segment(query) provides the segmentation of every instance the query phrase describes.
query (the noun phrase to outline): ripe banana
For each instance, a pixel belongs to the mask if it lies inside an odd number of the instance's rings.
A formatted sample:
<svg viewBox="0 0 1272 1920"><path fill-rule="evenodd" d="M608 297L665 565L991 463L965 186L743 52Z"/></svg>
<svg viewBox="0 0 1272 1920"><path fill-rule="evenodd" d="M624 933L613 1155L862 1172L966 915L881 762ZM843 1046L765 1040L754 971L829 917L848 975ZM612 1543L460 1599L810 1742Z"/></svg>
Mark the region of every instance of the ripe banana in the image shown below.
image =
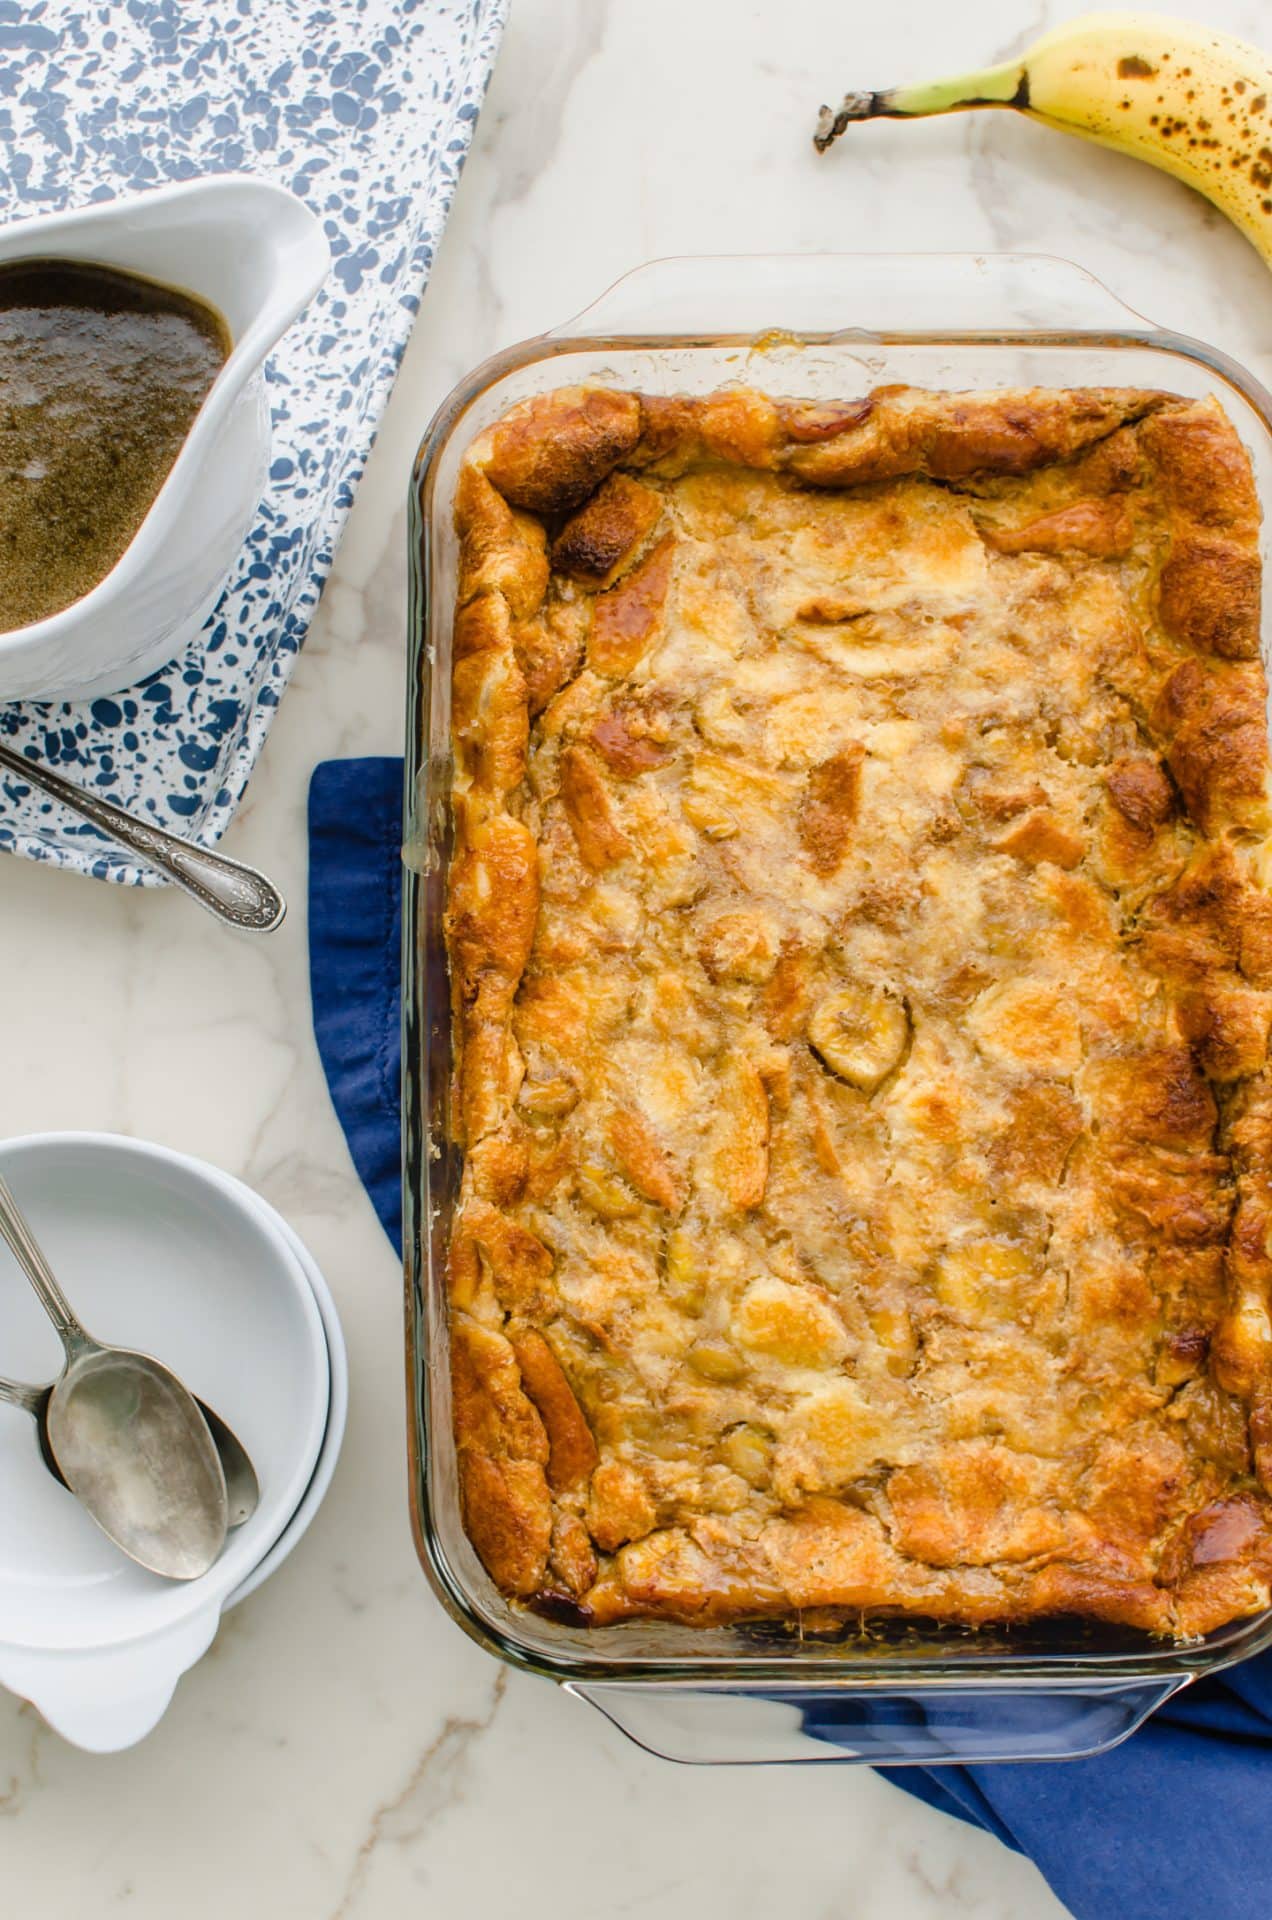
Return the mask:
<svg viewBox="0 0 1272 1920"><path fill-rule="evenodd" d="M899 1061L909 1038L909 1020L903 1003L886 990L856 986L832 993L817 1006L808 1023L809 1044L832 1073L867 1093L875 1091Z"/></svg>
<svg viewBox="0 0 1272 1920"><path fill-rule="evenodd" d="M921 86L848 94L837 111L823 107L814 144L823 152L854 121L883 117L923 116L984 106L1009 107L1055 128L1104 144L1160 167L1207 196L1226 214L1272 266L1272 60L1256 49L1225 34L1181 20L1130 12L1091 14L1063 24L1016 59L977 73Z"/></svg>

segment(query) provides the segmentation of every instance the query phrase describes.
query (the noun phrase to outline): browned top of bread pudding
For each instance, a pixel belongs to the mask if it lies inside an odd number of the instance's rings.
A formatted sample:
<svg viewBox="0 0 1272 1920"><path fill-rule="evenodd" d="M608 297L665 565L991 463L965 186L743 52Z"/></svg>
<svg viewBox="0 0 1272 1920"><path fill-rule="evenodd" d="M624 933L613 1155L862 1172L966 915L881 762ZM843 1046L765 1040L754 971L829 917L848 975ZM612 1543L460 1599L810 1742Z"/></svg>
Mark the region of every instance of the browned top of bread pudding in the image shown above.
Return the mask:
<svg viewBox="0 0 1272 1920"><path fill-rule="evenodd" d="M455 1418L467 1528L494 1581L510 1596L567 1599L597 1624L637 1616L707 1623L828 1608L975 1623L1074 1613L1184 1636L1267 1606L1272 1575L1272 1334L1270 1330L1272 905L1263 875L1268 747L1259 634L1258 510L1248 458L1220 407L1147 391L954 393L890 388L841 406L783 402L746 389L681 400L588 388L553 392L519 406L475 441L458 481L460 583L453 645L454 853L446 912L457 1047L452 1123L465 1160L449 1270Z"/></svg>

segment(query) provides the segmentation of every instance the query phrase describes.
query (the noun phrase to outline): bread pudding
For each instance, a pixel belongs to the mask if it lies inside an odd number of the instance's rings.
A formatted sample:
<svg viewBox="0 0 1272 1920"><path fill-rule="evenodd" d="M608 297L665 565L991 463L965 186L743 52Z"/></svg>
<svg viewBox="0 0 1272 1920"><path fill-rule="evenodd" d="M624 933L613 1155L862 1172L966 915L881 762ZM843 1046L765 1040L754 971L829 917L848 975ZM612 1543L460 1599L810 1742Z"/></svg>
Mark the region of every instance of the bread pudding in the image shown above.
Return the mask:
<svg viewBox="0 0 1272 1920"><path fill-rule="evenodd" d="M1185 1638L1268 1606L1272 1576L1272 938L1257 503L1248 456L1219 405L1136 389L946 393L891 387L840 405L785 401L740 388L676 399L596 388L555 390L517 406L471 445L457 483L459 571L452 691L454 837L446 911L455 1055L451 1123L464 1168L448 1259L453 1412L467 1532L503 1593L593 1623L901 1614L968 1625L1074 1614Z"/></svg>

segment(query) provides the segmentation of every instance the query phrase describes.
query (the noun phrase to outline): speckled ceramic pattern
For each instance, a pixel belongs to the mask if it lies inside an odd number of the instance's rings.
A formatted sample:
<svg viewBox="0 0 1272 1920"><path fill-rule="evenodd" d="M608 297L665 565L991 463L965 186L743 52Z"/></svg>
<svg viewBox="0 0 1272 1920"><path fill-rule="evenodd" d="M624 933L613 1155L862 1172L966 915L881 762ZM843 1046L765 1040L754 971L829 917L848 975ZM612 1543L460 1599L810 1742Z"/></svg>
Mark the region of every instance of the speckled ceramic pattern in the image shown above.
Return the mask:
<svg viewBox="0 0 1272 1920"><path fill-rule="evenodd" d="M254 171L299 193L321 217L334 255L330 281L273 353L267 371L274 426L270 483L233 579L195 648L129 692L83 704L26 703L0 708L0 733L74 779L206 845L218 839L242 794L306 632L418 305L503 29L505 0L132 0L72 0L0 0L0 219L17 219L211 172ZM0 785L0 848L117 882L160 883L58 807L7 778Z"/></svg>

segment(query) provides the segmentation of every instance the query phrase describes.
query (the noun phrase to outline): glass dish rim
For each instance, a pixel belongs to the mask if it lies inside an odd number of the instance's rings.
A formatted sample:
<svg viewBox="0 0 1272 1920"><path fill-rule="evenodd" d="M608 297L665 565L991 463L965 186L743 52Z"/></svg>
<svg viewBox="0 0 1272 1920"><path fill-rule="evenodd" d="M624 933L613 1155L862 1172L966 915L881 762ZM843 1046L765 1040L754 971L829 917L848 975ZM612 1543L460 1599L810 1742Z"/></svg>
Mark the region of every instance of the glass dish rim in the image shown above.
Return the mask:
<svg viewBox="0 0 1272 1920"><path fill-rule="evenodd" d="M1272 1644L1272 1609L1234 1622L1197 1642L1143 1642L1141 1649L1059 1648L1053 1652L963 1648L950 1654L872 1656L837 1647L822 1659L710 1651L711 1627L687 1629L704 1643L700 1655L589 1657L586 1640L596 1629L565 1628L580 1638L549 1654L499 1625L454 1566L436 1523L431 1483L428 1301L429 1242L426 1023L421 987L424 863L410 852L420 844L419 781L425 770L430 675L449 669L449 659L434 658L428 612L434 490L439 460L471 407L505 379L532 365L580 354L756 349L755 331L577 331L567 329L529 337L489 356L458 381L433 414L413 461L408 491L409 578L407 724L404 764L403 984L402 1005L403 1216L410 1516L417 1555L441 1604L471 1639L514 1666L573 1687L605 1683L636 1684L661 1690L782 1687L789 1691L859 1691L1016 1689L1030 1691L1085 1682L1097 1688L1159 1680L1179 1684L1252 1656ZM1239 395L1272 438L1272 394L1232 355L1188 335L1144 321L1142 325L1046 328L999 326L980 328L791 330L782 345L818 349L838 346L1138 350L1193 362ZM922 256L933 262L962 256L938 253ZM1070 1638L1076 1644L1083 1623L1073 1621Z"/></svg>

